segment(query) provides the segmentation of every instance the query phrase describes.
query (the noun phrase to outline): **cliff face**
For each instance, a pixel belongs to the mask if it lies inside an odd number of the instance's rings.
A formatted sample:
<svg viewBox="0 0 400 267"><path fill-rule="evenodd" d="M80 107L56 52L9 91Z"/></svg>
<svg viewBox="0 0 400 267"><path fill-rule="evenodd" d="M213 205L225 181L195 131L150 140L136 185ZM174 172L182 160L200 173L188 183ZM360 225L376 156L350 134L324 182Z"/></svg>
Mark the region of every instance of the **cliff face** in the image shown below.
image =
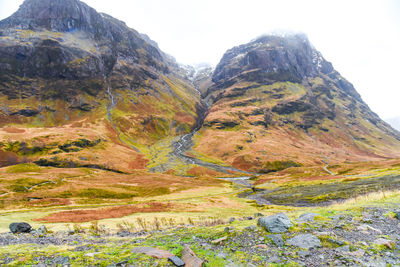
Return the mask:
<svg viewBox="0 0 400 267"><path fill-rule="evenodd" d="M89 90L88 94L97 94L101 88L100 83L116 69L117 63L122 61L137 64L124 72L135 74L141 80L151 77L141 67L151 68L162 73L168 73L168 68L164 59L157 48L147 42L135 31L127 27L124 23L104 14L100 14L85 4L77 0L60 1L48 0L43 1L33 0L26 0L17 12L10 17L0 22L1 43L0 50L1 92L12 98L17 97L8 83L15 81L19 82L23 78L37 78L65 83L65 87L73 89L69 93L79 92L84 87L91 87L93 91ZM32 87L22 91L29 95L40 95L37 88ZM47 92L46 96L65 98L65 95L53 94ZM85 84L75 84L78 79Z"/></svg>

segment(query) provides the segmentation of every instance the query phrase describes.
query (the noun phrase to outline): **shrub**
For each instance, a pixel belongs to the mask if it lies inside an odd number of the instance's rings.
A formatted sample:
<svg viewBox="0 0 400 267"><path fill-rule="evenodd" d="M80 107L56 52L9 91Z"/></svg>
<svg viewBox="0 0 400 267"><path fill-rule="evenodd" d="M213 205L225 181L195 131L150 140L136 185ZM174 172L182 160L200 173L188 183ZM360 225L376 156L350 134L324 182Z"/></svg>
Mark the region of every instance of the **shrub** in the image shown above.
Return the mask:
<svg viewBox="0 0 400 267"><path fill-rule="evenodd" d="M289 160L290 161L279 161L267 162L264 164L262 170L260 171L264 173L275 172L280 171L290 167L301 167L302 165L293 161Z"/></svg>

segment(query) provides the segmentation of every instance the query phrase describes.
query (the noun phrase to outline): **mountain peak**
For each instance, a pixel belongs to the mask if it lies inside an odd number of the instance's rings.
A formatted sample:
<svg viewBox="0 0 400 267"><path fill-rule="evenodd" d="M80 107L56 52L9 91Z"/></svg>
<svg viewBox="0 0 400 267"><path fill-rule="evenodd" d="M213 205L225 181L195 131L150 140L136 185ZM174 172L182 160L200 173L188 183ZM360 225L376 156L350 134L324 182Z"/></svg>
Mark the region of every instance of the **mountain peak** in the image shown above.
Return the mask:
<svg viewBox="0 0 400 267"><path fill-rule="evenodd" d="M327 74L333 71L332 65L322 57L321 53L316 50L311 44L305 34L287 34L283 35L264 35L246 44L235 47L227 51L216 68L213 78L214 82L224 81L244 72L255 70L265 75L279 79L280 76L286 80L299 81L305 77L313 77L317 75L321 72Z"/></svg>
<svg viewBox="0 0 400 267"><path fill-rule="evenodd" d="M15 27L23 29L37 30L44 29L53 31L64 32L78 29L83 30L93 31L95 26L101 26L102 16L94 9L79 0L25 0L18 10L11 16L0 23L0 26L7 27Z"/></svg>

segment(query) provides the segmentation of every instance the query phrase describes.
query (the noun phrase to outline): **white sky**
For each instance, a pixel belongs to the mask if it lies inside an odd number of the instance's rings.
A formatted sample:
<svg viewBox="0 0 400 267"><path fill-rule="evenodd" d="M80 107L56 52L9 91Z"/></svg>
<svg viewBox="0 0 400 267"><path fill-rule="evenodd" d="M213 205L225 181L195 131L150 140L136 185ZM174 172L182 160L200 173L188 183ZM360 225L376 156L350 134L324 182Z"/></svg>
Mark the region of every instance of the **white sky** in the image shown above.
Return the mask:
<svg viewBox="0 0 400 267"><path fill-rule="evenodd" d="M323 0L250 0L244 1L232 0L94 0L82 0L99 11L104 12L126 22L128 26L148 35L159 44L161 49L175 57L179 63L190 64L206 62L216 65L226 50L232 47L249 41L262 34L277 30L301 31L307 34L314 45L335 68L339 72L352 83L372 109L383 118L400 116L400 67L400 1L394 0ZM16 11L22 0L0 0L0 19L7 17Z"/></svg>

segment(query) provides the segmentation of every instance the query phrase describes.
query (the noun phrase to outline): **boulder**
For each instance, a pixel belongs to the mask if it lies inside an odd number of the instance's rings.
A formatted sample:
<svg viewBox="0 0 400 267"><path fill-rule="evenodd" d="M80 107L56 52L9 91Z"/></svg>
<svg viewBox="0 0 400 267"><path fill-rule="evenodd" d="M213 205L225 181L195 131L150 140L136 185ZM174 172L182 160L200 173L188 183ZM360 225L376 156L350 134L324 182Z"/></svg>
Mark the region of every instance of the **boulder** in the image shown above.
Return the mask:
<svg viewBox="0 0 400 267"><path fill-rule="evenodd" d="M199 258L196 255L190 248L188 245L185 245L182 251L182 259L185 264L185 267L202 267L203 265L203 261Z"/></svg>
<svg viewBox="0 0 400 267"><path fill-rule="evenodd" d="M9 226L10 231L15 234L18 233L27 233L31 232L32 228L28 223L24 222L20 222L18 223L11 223Z"/></svg>
<svg viewBox="0 0 400 267"><path fill-rule="evenodd" d="M176 266L181 267L185 266L185 264L180 258L176 256L171 256L173 257L169 257L168 260L173 264Z"/></svg>
<svg viewBox="0 0 400 267"><path fill-rule="evenodd" d="M314 248L321 247L321 243L319 239L315 236L311 234L301 234L297 235L287 241L288 244L293 246L298 247L302 249L309 249Z"/></svg>
<svg viewBox="0 0 400 267"><path fill-rule="evenodd" d="M303 213L305 214L299 215L301 216L297 219L298 223L302 224L303 223L310 222L314 221L315 216L318 216L318 214L314 213Z"/></svg>
<svg viewBox="0 0 400 267"><path fill-rule="evenodd" d="M293 226L292 222L290 220L284 213L281 213L270 216L264 217L259 218L258 222L258 226L260 226L272 233L280 233L287 232L289 228Z"/></svg>

